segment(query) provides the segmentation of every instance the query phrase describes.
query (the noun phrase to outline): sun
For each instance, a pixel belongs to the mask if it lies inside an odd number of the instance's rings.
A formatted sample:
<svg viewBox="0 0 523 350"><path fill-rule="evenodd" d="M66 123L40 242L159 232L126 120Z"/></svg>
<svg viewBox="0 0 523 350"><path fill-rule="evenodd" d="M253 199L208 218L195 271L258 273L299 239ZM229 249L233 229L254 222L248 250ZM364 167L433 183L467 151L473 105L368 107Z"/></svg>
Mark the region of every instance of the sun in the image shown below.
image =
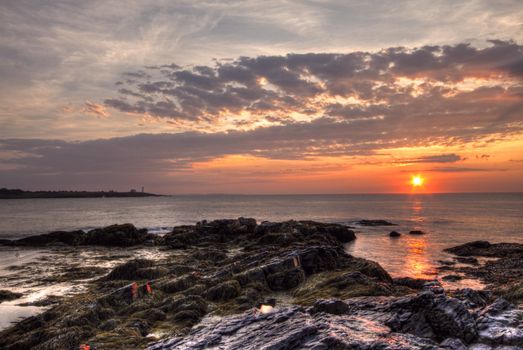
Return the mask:
<svg viewBox="0 0 523 350"><path fill-rule="evenodd" d="M420 175L414 175L416 176L412 176L411 181L412 186L415 187L419 187L423 185L425 181L425 179Z"/></svg>

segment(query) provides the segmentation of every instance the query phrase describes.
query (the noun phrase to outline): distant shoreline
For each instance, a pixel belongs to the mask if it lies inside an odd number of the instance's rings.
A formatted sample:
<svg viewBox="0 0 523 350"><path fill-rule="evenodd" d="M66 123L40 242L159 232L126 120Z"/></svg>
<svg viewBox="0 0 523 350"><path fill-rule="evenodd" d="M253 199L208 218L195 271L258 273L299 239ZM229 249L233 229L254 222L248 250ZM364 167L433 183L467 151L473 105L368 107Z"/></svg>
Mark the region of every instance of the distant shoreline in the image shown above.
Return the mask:
<svg viewBox="0 0 523 350"><path fill-rule="evenodd" d="M6 189L0 189L0 199L24 199L47 198L120 198L152 197L162 196L162 195L150 193L133 191L126 192L110 191L27 191L15 189L14 190Z"/></svg>

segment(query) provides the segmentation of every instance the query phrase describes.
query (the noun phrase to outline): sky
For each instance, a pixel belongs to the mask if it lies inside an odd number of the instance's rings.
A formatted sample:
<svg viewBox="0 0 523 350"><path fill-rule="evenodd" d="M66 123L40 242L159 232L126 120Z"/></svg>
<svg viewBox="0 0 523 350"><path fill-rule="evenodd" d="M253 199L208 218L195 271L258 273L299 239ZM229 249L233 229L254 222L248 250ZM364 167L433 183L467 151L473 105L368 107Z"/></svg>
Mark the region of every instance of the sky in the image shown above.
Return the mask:
<svg viewBox="0 0 523 350"><path fill-rule="evenodd" d="M523 192L523 4L520 0L408 1L261 0L239 1L118 1L4 0L0 2L0 187L34 190L127 190L144 186L146 191L167 194L237 193L242 194L470 192ZM418 173L425 179L424 185L414 189L409 182Z"/></svg>

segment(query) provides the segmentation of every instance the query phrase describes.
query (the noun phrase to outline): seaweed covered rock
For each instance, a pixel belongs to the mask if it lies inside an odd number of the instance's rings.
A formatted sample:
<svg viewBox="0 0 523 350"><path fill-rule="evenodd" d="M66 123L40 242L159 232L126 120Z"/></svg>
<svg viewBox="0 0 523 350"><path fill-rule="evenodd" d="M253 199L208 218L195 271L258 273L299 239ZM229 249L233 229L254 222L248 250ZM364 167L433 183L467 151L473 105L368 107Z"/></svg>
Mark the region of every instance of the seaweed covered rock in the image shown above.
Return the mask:
<svg viewBox="0 0 523 350"><path fill-rule="evenodd" d="M240 294L241 290L241 286L237 280L230 280L219 284L209 289L206 294L206 298L212 301L217 301L221 300L222 301L229 300L236 297Z"/></svg>
<svg viewBox="0 0 523 350"><path fill-rule="evenodd" d="M45 234L38 235L10 241L6 240L2 241L3 245L24 246L41 246L58 245L77 246L84 245L107 246L112 246L125 247L143 244L148 240L155 237L147 233L147 229L138 229L132 224L119 224L96 229L86 232L80 230L72 231L56 231Z"/></svg>
<svg viewBox="0 0 523 350"><path fill-rule="evenodd" d="M151 238L146 229L137 229L133 224L123 224L121 225L112 225L104 228L96 229L87 232L85 240L83 244L91 245L112 246L119 246L124 247L142 244L148 239Z"/></svg>
<svg viewBox="0 0 523 350"><path fill-rule="evenodd" d="M105 278L108 280L139 280L144 279L155 278L156 272L151 272L154 265L154 261L146 259L135 259L129 261L114 268Z"/></svg>
<svg viewBox="0 0 523 350"><path fill-rule="evenodd" d="M297 267L287 270L271 274L266 277L268 285L271 289L275 291L288 290L296 287L305 280L305 274L303 269Z"/></svg>

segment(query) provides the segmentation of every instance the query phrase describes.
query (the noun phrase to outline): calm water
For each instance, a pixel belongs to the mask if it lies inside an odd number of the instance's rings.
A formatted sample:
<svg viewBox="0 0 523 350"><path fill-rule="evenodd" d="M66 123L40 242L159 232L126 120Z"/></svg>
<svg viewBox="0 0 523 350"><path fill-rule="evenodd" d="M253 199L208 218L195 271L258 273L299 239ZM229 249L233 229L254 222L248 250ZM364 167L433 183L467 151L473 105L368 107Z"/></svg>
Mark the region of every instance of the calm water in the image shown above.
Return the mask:
<svg viewBox="0 0 523 350"><path fill-rule="evenodd" d="M253 217L259 220L272 220L305 219L349 224L360 219L383 219L396 223L398 227L356 227L358 239L346 247L351 254L379 261L391 274L424 277L434 275L437 260L449 258L442 252L443 248L474 240L483 239L493 242L509 241L523 243L523 194L449 194L427 195L310 195L288 196L192 196L133 198L0 200L0 238L12 238L58 230L85 229L119 223L131 222L139 227L147 227L157 232L164 231L175 225L190 224L202 219L233 218L240 216ZM406 234L398 239L391 239L387 236L391 229L405 233L413 229L420 229L429 233L423 236L410 236Z"/></svg>

